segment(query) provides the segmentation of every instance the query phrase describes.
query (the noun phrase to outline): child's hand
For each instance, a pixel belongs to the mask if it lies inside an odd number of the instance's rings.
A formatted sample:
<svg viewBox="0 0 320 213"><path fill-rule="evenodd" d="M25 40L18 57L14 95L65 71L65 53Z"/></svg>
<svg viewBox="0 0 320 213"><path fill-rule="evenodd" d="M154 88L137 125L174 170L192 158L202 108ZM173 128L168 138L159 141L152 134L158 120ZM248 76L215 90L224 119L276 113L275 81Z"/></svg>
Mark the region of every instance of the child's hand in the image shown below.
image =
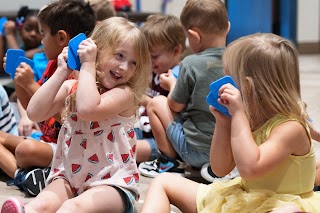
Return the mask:
<svg viewBox="0 0 320 213"><path fill-rule="evenodd" d="M58 58L58 68L65 71L72 71L68 68L67 64L68 54L68 46L66 47L64 47L62 51L59 55Z"/></svg>
<svg viewBox="0 0 320 213"><path fill-rule="evenodd" d="M87 39L82 41L80 44L77 52L79 56L81 64L85 63L86 62L94 62L95 64L97 53L97 47L94 41L90 38Z"/></svg>
<svg viewBox="0 0 320 213"><path fill-rule="evenodd" d="M231 122L231 118L226 116L217 110L213 106L209 105L209 109L211 113L212 113L216 120L216 122L221 122L226 124Z"/></svg>
<svg viewBox="0 0 320 213"><path fill-rule="evenodd" d="M31 135L32 131L34 130L41 131L37 123L30 120L27 116L22 116L20 120L18 126L18 131L20 136L27 136Z"/></svg>
<svg viewBox="0 0 320 213"><path fill-rule="evenodd" d="M218 94L220 98L218 100L219 103L228 108L228 110L231 116L233 116L236 111L241 110L243 110L243 105L240 92L239 90L229 83L224 85L219 89L219 90Z"/></svg>
<svg viewBox="0 0 320 213"><path fill-rule="evenodd" d="M8 35L14 35L15 33L15 22L11 20L8 20L4 25L5 33L6 37Z"/></svg>
<svg viewBox="0 0 320 213"><path fill-rule="evenodd" d="M162 73L160 76L160 86L164 89L168 91L170 91L174 86L176 82L176 79L172 73L172 71L170 68L167 73Z"/></svg>
<svg viewBox="0 0 320 213"><path fill-rule="evenodd" d="M14 82L22 87L26 87L24 86L29 85L34 81L34 74L32 69L27 63L23 62L16 68L16 70L14 80Z"/></svg>

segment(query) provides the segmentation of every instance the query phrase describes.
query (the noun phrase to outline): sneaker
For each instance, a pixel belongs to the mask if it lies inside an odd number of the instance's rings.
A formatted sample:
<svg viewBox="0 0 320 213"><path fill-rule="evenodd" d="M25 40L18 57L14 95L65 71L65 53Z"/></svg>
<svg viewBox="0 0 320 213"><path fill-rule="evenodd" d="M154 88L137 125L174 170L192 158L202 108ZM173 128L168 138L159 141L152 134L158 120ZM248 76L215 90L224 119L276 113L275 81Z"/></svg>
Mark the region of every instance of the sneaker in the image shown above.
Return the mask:
<svg viewBox="0 0 320 213"><path fill-rule="evenodd" d="M50 172L50 167L42 169L38 168L32 170L28 170L18 169L15 175L15 177L13 181L13 184L7 183L7 185L15 185L21 190L23 190L29 193L30 195L35 196L37 195L45 188L46 184L46 180Z"/></svg>
<svg viewBox="0 0 320 213"><path fill-rule="evenodd" d="M177 159L173 159L168 157L163 154L160 154L158 159L157 160L140 163L139 168L140 173L144 176L153 178L157 176L162 173L167 172L173 173L184 177L185 175L184 171L185 169L185 164L184 162Z"/></svg>
<svg viewBox="0 0 320 213"><path fill-rule="evenodd" d="M7 199L3 204L1 209L1 213L24 213L24 204L22 200L20 198L16 197L14 197Z"/></svg>
<svg viewBox="0 0 320 213"><path fill-rule="evenodd" d="M142 163L140 163L138 168L141 175L148 177L156 177L158 174L158 170L157 159L153 161L140 162Z"/></svg>
<svg viewBox="0 0 320 213"><path fill-rule="evenodd" d="M200 172L202 177L207 181L210 182L215 182L223 180L230 180L234 179L234 178L239 176L239 173L236 167L227 175L222 177L215 175L211 168L210 163L207 163L203 165Z"/></svg>

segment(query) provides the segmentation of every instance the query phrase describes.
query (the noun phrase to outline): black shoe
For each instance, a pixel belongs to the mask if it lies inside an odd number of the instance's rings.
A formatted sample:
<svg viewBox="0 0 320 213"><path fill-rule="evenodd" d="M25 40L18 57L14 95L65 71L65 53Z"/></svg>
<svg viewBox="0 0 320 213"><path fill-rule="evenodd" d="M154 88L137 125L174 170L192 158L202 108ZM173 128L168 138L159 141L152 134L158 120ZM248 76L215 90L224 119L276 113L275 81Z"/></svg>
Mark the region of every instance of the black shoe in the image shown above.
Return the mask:
<svg viewBox="0 0 320 213"><path fill-rule="evenodd" d="M46 184L46 180L50 172L50 167L42 169L38 168L30 170L19 169L15 175L15 176L14 180L10 183L9 181L6 185L16 185L21 191L23 190L30 194L31 196L35 196L37 195L45 188Z"/></svg>
<svg viewBox="0 0 320 213"><path fill-rule="evenodd" d="M140 173L144 176L153 178L160 174L161 173L168 172L172 173L177 174L184 177L185 175L184 170L185 172L185 164L184 162L177 159L173 159L164 155L165 154L159 154L159 158L157 160L144 162L140 163L139 168Z"/></svg>

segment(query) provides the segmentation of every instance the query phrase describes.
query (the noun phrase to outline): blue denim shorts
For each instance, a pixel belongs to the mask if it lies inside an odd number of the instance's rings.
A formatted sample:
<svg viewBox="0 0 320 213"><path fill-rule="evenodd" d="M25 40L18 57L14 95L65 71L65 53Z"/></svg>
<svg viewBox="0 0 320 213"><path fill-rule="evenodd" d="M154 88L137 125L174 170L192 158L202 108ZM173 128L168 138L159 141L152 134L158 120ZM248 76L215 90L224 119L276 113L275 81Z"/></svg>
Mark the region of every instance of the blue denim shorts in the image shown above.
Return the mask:
<svg viewBox="0 0 320 213"><path fill-rule="evenodd" d="M112 186L115 188L118 190L119 190L119 192L124 194L125 198L125 202L126 208L125 213L134 213L135 211L134 212L135 206L135 198L134 193L133 193L129 190L119 186Z"/></svg>
<svg viewBox="0 0 320 213"><path fill-rule="evenodd" d="M166 130L166 133L168 138L173 146L175 150L182 159L186 163L198 168L202 167L202 165L208 162L209 162L210 158L209 154L210 152L207 153L196 150L195 148L186 142L184 133L183 128L182 121L181 117L177 117L169 124Z"/></svg>
<svg viewBox="0 0 320 213"><path fill-rule="evenodd" d="M145 140L149 143L151 150L151 155L149 161L152 161L158 158L158 150L156 142L154 138L155 137L144 138L143 133L144 132L140 129L138 128L134 128L137 140Z"/></svg>

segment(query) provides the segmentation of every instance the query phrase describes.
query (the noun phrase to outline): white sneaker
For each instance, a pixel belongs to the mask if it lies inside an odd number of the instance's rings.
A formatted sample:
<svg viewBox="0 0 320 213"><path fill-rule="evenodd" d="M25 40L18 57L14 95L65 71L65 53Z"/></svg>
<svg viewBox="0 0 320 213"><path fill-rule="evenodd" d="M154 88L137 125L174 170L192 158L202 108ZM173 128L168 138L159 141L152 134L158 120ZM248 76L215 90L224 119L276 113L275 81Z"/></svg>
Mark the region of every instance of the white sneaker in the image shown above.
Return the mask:
<svg viewBox="0 0 320 213"><path fill-rule="evenodd" d="M185 175L184 170L185 172L185 163L179 160L175 159L171 161L167 160L166 162L163 160L164 156L160 156L160 159L157 159L153 161L149 161L140 163L138 168L141 175L153 178L164 172L168 172L184 177Z"/></svg>
<svg viewBox="0 0 320 213"><path fill-rule="evenodd" d="M234 178L239 176L239 173L236 166L230 173L223 177L219 177L215 175L211 169L210 163L207 163L203 165L200 172L202 177L209 182L215 182L223 180L230 180L234 179Z"/></svg>
<svg viewBox="0 0 320 213"><path fill-rule="evenodd" d="M158 171L157 160L153 160L155 161L150 161L142 162L140 163L138 168L141 175L148 177L154 178L155 177L159 174Z"/></svg>

